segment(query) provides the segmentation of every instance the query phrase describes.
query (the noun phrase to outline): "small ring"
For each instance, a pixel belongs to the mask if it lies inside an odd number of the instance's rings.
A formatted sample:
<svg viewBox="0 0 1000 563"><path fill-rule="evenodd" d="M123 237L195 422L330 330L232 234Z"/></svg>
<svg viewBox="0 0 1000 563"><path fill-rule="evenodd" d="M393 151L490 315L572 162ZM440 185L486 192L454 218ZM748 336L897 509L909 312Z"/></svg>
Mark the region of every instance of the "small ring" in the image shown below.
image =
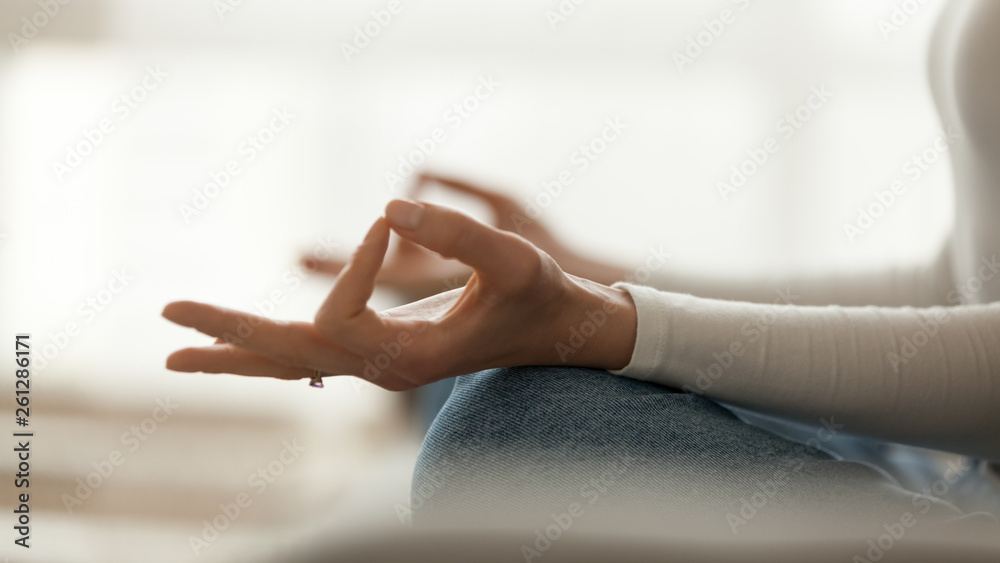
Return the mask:
<svg viewBox="0 0 1000 563"><path fill-rule="evenodd" d="M324 388L323 377L327 374L319 370L315 370L315 375L311 378L309 383L310 387L317 388Z"/></svg>

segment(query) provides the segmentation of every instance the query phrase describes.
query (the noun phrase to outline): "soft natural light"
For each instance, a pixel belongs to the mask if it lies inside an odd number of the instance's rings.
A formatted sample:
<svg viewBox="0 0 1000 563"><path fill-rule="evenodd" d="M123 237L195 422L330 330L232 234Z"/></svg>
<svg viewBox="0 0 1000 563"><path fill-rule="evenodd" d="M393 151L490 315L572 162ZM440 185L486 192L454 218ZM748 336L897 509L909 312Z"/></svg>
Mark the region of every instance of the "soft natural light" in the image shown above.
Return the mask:
<svg viewBox="0 0 1000 563"><path fill-rule="evenodd" d="M339 380L319 394L302 383L166 372L163 361L170 351L206 340L159 318L168 301L189 298L284 319L310 320L333 281L298 269L299 255L322 250L347 257L390 198L405 195L409 183L394 185L387 173L400 173L400 162L443 129L424 166L483 182L534 206L570 246L597 256L638 264L652 244L671 250L671 269L731 276L784 271L824 272L920 262L937 251L952 223L951 175L947 158L935 164L873 228L852 241L843 229L941 130L926 80L926 49L940 2L930 2L886 40L878 24L894 7L890 0L717 2L679 1L587 2L553 29L545 14L557 0L489 3L448 0L407 1L394 22L348 63L343 47L385 2L248 1L220 15L212 0L77 0L24 47L0 49L0 326L9 334L30 331L48 361L35 378L52 441L37 463L54 483L42 516L66 541L39 538L38 561L181 561L192 557L187 541L214 507L294 435L310 443L309 465L295 468L308 478L285 491L309 510L282 514L293 501L267 500L277 510L223 539L209 555L220 560L252 547L258 533L285 537L309 516L344 534L346 522L396 522L391 499L404 499L419 438L402 430L399 398L365 383ZM180 420L120 470L126 475L76 518L64 510L61 496L116 444L117 435L168 395L209 426ZM727 5L737 20L692 62L679 70L675 57ZM727 200L717 186L771 136L781 148ZM129 503L165 502L171 494L188 499L208 495L201 511L178 507L161 522L151 508L137 521L127 520ZM582 170L577 151L614 121L625 125L622 134ZM59 405L83 403L123 414L85 426L54 411ZM822 88L832 94L788 139L780 122ZM5 1L0 11L0 32L15 31L36 4ZM150 540L108 550L122 528ZM567 169L574 177L555 198L544 188ZM238 427L242 422L272 429L256 442ZM372 305L383 309L398 303L395 295L378 291ZM217 462L234 456L238 469L233 476ZM386 502L364 502L364 494L382 494ZM239 174L225 172L231 160L239 163ZM259 149L246 148L250 136L259 138ZM161 552L146 547L165 538Z"/></svg>

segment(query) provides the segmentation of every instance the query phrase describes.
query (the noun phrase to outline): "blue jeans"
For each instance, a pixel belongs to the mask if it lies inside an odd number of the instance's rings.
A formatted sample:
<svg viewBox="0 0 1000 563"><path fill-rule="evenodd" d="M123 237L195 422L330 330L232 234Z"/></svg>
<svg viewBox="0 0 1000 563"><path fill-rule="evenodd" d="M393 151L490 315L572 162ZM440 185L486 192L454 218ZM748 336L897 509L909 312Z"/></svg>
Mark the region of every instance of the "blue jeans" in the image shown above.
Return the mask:
<svg viewBox="0 0 1000 563"><path fill-rule="evenodd" d="M467 525L505 523L528 528L562 522L619 523L631 527L695 526L710 533L741 534L788 522L823 525L830 521L849 522L878 535L883 527L910 518L921 524L959 519L964 515L952 504L907 491L883 473L867 465L837 460L819 447L836 436L836 421L820 421L813 440L793 441L739 420L731 411L703 397L595 370L557 367L522 367L490 370L458 378L453 393L427 433L415 470L410 497L414 524Z"/></svg>

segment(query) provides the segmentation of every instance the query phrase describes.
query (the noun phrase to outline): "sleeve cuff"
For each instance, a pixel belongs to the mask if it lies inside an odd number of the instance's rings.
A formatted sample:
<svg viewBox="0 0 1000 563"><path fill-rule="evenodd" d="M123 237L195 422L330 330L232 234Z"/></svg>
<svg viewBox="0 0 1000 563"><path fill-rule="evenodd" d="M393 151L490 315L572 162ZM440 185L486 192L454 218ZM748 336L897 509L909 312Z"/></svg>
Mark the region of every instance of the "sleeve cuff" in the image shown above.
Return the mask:
<svg viewBox="0 0 1000 563"><path fill-rule="evenodd" d="M613 374L646 381L654 379L655 372L663 369L663 354L668 334L669 299L665 299L668 294L650 287L618 282L611 287L627 290L636 306L637 320L637 330L635 344L629 364L622 369L609 371Z"/></svg>

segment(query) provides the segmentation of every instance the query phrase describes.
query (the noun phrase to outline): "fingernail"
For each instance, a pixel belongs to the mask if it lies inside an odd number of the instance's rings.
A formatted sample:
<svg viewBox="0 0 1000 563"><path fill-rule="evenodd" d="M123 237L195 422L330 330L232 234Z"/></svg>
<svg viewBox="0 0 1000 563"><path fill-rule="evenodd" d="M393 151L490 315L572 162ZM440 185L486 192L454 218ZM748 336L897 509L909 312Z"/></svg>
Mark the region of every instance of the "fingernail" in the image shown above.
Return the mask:
<svg viewBox="0 0 1000 563"><path fill-rule="evenodd" d="M390 202L386 209L386 217L390 222L394 226L401 229L411 230L416 228L420 225L424 211L424 208L419 204L409 200L398 199Z"/></svg>

